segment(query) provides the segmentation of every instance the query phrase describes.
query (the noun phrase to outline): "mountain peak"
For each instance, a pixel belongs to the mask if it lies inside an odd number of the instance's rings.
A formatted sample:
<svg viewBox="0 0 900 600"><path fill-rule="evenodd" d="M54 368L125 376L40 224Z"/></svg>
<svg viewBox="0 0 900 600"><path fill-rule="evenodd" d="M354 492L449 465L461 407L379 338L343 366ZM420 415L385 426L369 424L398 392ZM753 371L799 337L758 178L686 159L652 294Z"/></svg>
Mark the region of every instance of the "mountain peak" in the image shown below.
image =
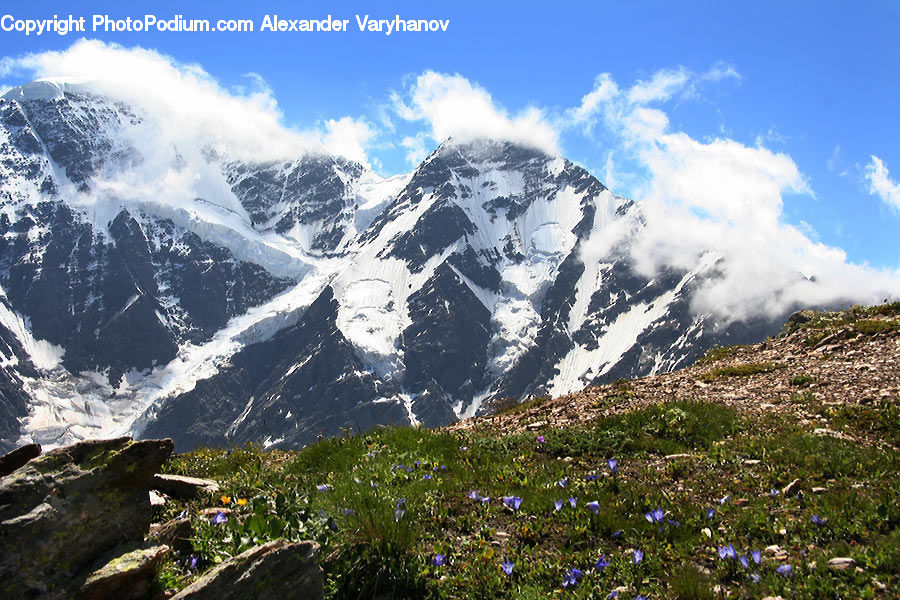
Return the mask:
<svg viewBox="0 0 900 600"><path fill-rule="evenodd" d="M3 99L9 101L54 100L61 97L67 92L86 92L89 88L88 83L80 80L59 78L45 78L37 80L12 88L3 95Z"/></svg>

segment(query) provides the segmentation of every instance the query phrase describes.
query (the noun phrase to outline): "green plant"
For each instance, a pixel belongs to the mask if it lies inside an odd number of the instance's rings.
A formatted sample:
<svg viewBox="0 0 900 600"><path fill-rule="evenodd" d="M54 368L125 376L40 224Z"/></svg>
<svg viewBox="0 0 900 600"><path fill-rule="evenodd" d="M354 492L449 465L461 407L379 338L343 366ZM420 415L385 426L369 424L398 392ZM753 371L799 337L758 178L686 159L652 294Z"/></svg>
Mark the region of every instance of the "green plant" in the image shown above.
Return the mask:
<svg viewBox="0 0 900 600"><path fill-rule="evenodd" d="M767 362L763 363L750 363L717 368L702 374L701 377L702 381L710 382L722 377L743 377L763 373L768 373L783 367L782 366Z"/></svg>
<svg viewBox="0 0 900 600"><path fill-rule="evenodd" d="M797 387L804 387L808 385L814 381L813 377L807 374L801 374L795 376L790 379L790 385Z"/></svg>

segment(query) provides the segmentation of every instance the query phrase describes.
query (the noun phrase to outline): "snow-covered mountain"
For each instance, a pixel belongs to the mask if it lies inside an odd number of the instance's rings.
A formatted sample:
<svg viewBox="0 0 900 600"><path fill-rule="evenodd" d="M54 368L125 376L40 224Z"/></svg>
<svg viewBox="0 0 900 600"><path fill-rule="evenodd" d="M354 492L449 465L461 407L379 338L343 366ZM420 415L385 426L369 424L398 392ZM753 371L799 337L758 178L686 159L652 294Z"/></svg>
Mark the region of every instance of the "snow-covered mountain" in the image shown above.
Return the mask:
<svg viewBox="0 0 900 600"><path fill-rule="evenodd" d="M614 195L588 172L566 160L502 141L445 142L410 174L385 180L359 164L321 152L256 162L229 156L214 148L151 147L147 143L162 126L138 109L95 93L89 86L42 81L9 91L0 102L0 438L4 447L29 439L48 445L125 433L174 437L179 447L251 441L295 447L323 435L385 423L442 424L480 412L492 398L573 392L593 381L664 371L685 365L711 344L758 339L773 330L770 322L716 324L713 316L691 312L691 296L705 277L715 276L717 256L711 251L690 271L671 270L653 278L642 276L631 265L627 246L643 225L640 206Z"/></svg>

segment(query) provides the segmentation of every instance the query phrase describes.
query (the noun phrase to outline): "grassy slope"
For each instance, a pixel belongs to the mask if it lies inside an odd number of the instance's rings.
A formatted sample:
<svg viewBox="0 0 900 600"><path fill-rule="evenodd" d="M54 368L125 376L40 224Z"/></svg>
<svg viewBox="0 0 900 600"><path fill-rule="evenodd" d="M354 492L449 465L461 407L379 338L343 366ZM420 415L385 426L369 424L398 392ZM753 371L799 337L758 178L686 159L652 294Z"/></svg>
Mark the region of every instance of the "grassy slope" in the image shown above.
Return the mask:
<svg viewBox="0 0 900 600"><path fill-rule="evenodd" d="M857 439L885 439L881 444L858 443L812 433L812 425L775 414L740 414L736 408L717 403L684 401L656 405L558 429L540 429L499 437L486 428L464 432L400 428L380 429L365 435L326 440L298 452L263 452L256 448L199 450L171 459L166 471L220 480L234 512L225 524L213 525L198 509L225 505L220 497L189 505L171 504L157 517L170 518L187 508L195 527L194 548L199 571L262 540L279 537L320 541L328 595L333 598L545 598L557 595L601 599L617 588L622 598L694 598L783 596L787 598L895 597L900 589L900 458L894 446L900 439L900 411L895 397L866 405L817 406L813 396L798 393L795 402L806 402ZM181 555L161 572L159 586L184 586L194 575ZM856 567L841 571L828 569L826 562L833 557L853 557ZM718 548L730 545L750 562L746 569L738 558L720 558ZM575 567L584 573L576 585L560 589L566 572ZM665 513L661 524L649 522L645 514L659 507ZM516 512L500 501L504 495L523 498ZM792 494L771 494L799 478ZM487 503L467 497L472 490L491 499ZM509 576L500 567L504 559L515 563ZM750 550L763 550L761 564L754 563ZM788 577L775 571L782 564L793 567ZM610 457L620 461L615 474L606 463ZM433 565L435 554L446 555L445 565ZM603 569L594 566L601 555L610 561ZM633 549L644 552L643 560L635 565ZM553 501L566 501L557 512Z"/></svg>

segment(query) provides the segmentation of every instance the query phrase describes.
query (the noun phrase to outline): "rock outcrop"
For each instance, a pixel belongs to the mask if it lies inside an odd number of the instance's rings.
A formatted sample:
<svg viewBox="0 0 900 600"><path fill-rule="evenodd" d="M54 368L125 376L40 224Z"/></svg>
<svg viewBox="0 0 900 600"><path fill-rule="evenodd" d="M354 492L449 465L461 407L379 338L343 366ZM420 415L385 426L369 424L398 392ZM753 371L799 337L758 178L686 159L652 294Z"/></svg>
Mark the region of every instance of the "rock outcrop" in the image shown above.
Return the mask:
<svg viewBox="0 0 900 600"><path fill-rule="evenodd" d="M75 600L142 600L148 596L148 584L153 578L160 563L172 551L167 545L145 548L141 548L116 557L88 577L84 584L75 596Z"/></svg>
<svg viewBox="0 0 900 600"><path fill-rule="evenodd" d="M94 571L98 558L125 544L137 545L143 542L151 521L149 494L154 475L173 450L172 440L148 440L136 442L128 438L84 442L52 451L33 459L0 480L0 596L7 598L69 598Z"/></svg>
<svg viewBox="0 0 900 600"><path fill-rule="evenodd" d="M214 568L175 596L172 600L315 600L324 599L324 576L317 559L319 548L317 543L309 541L293 543L284 540L277 540L250 549Z"/></svg>

